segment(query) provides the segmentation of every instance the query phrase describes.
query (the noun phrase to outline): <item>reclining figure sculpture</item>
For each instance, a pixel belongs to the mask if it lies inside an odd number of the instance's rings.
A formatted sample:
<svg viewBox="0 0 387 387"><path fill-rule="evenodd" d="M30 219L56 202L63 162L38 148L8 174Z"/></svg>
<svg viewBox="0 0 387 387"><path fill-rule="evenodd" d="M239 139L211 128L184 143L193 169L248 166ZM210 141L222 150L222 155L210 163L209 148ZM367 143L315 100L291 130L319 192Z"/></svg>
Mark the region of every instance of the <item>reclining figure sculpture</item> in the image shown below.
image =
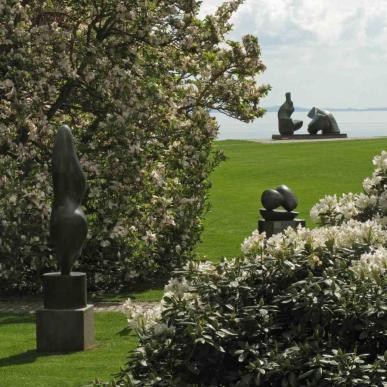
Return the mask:
<svg viewBox="0 0 387 387"><path fill-rule="evenodd" d="M308 117L312 119L308 126L308 131L311 135L315 135L321 130L323 135L332 134L341 134L337 123L334 117L331 112L314 107L308 112Z"/></svg>
<svg viewBox="0 0 387 387"><path fill-rule="evenodd" d="M288 92L284 95L286 96L286 100L283 105L279 108L278 113L279 131L282 136L286 136L293 135L295 131L301 128L304 122L300 120L291 120L291 116L294 111L294 107L291 98L291 94L292 93Z"/></svg>

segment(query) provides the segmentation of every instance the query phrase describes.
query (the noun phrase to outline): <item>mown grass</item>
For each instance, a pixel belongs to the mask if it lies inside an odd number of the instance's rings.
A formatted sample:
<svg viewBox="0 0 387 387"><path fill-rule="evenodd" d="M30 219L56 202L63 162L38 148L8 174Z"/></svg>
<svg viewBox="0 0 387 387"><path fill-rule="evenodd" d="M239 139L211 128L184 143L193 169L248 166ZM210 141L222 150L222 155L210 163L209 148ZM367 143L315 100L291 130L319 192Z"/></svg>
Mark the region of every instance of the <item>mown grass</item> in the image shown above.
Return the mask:
<svg viewBox="0 0 387 387"><path fill-rule="evenodd" d="M216 262L224 256L231 257L239 254L241 242L257 227L258 211L261 206L260 195L265 189L274 188L281 184L286 184L294 191L299 200L298 210L301 216L306 219L308 226L313 226L309 217L309 211L313 204L326 194L339 194L351 191L359 193L362 189L362 180L374 170L371 161L374 155L387 148L387 138L381 139L286 143L261 143L246 141L221 141L216 143L216 148L223 150L227 158L211 176L212 186L209 199L212 207L205 220L205 226L201 244L198 248L198 254Z"/></svg>
<svg viewBox="0 0 387 387"><path fill-rule="evenodd" d="M100 312L95 314L96 344L95 348L88 351L63 354L40 354L35 351L35 317L31 314L0 313L0 387L69 387L82 386L97 378L104 380L112 380L112 375L118 372L125 362L129 350L135 347L137 343L136 338L128 332L126 319L123 314L115 312Z"/></svg>

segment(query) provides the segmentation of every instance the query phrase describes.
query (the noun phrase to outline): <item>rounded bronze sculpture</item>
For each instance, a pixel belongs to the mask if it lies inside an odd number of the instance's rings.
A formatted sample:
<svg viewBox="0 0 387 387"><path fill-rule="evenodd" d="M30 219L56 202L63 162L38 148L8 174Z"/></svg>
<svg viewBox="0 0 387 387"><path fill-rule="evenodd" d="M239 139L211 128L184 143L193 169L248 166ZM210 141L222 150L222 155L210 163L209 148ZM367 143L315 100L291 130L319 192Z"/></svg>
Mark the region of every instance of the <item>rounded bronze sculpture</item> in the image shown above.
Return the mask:
<svg viewBox="0 0 387 387"><path fill-rule="evenodd" d="M261 200L264 209L261 209L260 212L262 216L265 220L291 220L295 218L299 213L292 211L298 206L298 201L296 197L292 191L285 185L281 185L275 189L270 189L266 190L262 193ZM287 211L274 211L281 206Z"/></svg>
<svg viewBox="0 0 387 387"><path fill-rule="evenodd" d="M268 210L273 210L282 205L283 199L282 195L277 191L273 189L269 189L264 191L261 197L261 201L263 206Z"/></svg>
<svg viewBox="0 0 387 387"><path fill-rule="evenodd" d="M275 234L282 232L290 227L294 229L300 226L305 228L305 221L301 219L297 219L298 212L292 211L298 206L298 200L292 191L285 185L281 185L274 189L269 189L264 191L261 197L261 201L264 208L259 210L262 218L258 220L258 229L260 233L265 233L267 239L268 238ZM279 210L277 209L282 206L285 210Z"/></svg>
<svg viewBox="0 0 387 387"><path fill-rule="evenodd" d="M293 210L297 207L298 203L298 201L296 197L292 191L285 185L281 185L275 189L277 190L275 191L279 192L283 199L281 205L289 212Z"/></svg>
<svg viewBox="0 0 387 387"><path fill-rule="evenodd" d="M69 275L75 260L80 256L83 244L87 235L87 222L84 214L80 206L84 196L86 187L86 180L75 151L74 143L71 131L69 127L65 125L60 127L56 136L53 152L52 161L52 171L53 179L54 197L50 222L50 234L56 255L59 261L59 267L62 275Z"/></svg>

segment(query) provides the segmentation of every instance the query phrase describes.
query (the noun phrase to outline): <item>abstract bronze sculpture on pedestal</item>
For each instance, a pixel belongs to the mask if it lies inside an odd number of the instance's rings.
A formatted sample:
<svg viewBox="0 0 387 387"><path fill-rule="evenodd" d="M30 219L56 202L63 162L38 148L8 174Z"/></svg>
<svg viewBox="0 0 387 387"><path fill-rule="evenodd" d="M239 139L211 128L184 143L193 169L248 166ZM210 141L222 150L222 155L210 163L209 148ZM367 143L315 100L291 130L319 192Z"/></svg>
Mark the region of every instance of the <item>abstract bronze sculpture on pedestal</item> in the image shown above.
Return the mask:
<svg viewBox="0 0 387 387"><path fill-rule="evenodd" d="M54 192L50 226L50 235L59 264L60 272L43 274L43 285L44 309L37 310L37 350L43 352L57 352L83 350L94 345L94 329L93 306L87 304L87 282L85 273L71 271L75 260L80 256L83 245L87 235L87 221L80 206L84 196L86 187L86 180L75 151L74 143L70 127L62 126L56 135L52 159L52 168Z"/></svg>
<svg viewBox="0 0 387 387"><path fill-rule="evenodd" d="M281 185L275 189L270 189L266 190L262 193L261 200L264 209L260 209L260 213L264 220L259 220L258 225L258 229L260 233L265 232L267 237L283 231L289 227L295 228L300 225L304 227L305 225L305 220L296 219L298 212L292 211L298 206L298 200L292 191L285 185ZM284 212L276 209L282 206L285 210Z"/></svg>

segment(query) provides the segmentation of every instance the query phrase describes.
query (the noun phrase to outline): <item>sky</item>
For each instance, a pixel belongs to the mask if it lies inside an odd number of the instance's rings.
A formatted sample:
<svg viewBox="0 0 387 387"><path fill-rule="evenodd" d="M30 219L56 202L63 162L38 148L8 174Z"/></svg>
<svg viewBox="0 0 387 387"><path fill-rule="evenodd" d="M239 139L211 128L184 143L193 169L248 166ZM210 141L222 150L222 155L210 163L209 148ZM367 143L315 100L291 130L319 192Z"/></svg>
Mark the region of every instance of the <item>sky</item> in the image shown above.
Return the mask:
<svg viewBox="0 0 387 387"><path fill-rule="evenodd" d="M289 90L292 94L292 100L296 106L310 107L314 106L342 108L383 107L387 106L387 0L245 0L233 17L234 29L229 38L240 40L243 35L252 34L258 37L261 46L263 63L268 67L265 73L258 78L258 83L269 83L273 89L262 102L262 106L280 105L284 100L284 94ZM201 12L202 16L214 12L223 0L203 0Z"/></svg>

